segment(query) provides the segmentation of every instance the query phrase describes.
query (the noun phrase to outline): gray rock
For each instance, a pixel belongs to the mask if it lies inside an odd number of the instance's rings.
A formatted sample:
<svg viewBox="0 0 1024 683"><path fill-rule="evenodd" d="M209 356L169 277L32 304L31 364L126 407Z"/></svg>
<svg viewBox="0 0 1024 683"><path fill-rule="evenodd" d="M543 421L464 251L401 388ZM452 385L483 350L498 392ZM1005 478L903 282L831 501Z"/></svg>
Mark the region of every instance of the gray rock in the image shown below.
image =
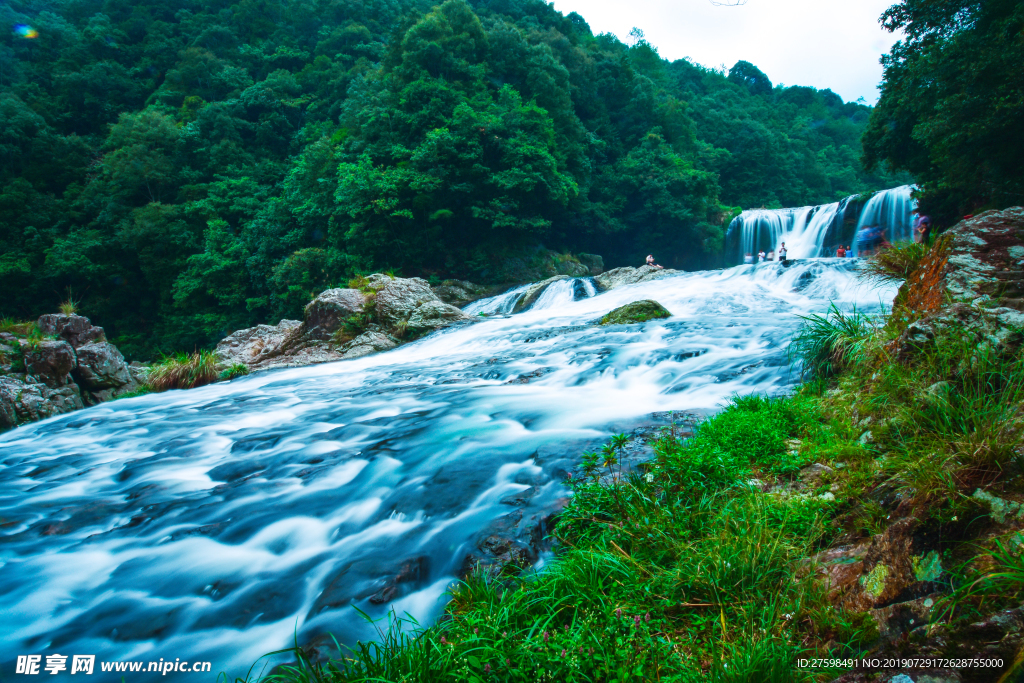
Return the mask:
<svg viewBox="0 0 1024 683"><path fill-rule="evenodd" d="M14 426L10 418L12 409L15 416L14 423L23 423L39 420L80 409L84 407L77 385L73 383L54 388L48 387L44 384L23 382L8 376L0 378L0 415L0 420L8 426Z"/></svg>
<svg viewBox="0 0 1024 683"><path fill-rule="evenodd" d="M402 322L407 322L418 307L425 303L439 300L430 288L426 281L420 278L396 278L385 283L377 290L376 299L376 313L379 323L387 327L392 327Z"/></svg>
<svg viewBox="0 0 1024 683"><path fill-rule="evenodd" d="M281 353L286 340L297 334L302 322L295 320L282 320L275 326L263 325L236 331L217 344L215 351L222 364L229 365L240 363L252 368L260 366Z"/></svg>
<svg viewBox="0 0 1024 683"><path fill-rule="evenodd" d="M346 345L341 356L344 359L351 359L369 355L373 353L393 348L398 345L392 338L380 332L374 331L368 331L353 340Z"/></svg>
<svg viewBox="0 0 1024 683"><path fill-rule="evenodd" d="M419 330L440 328L457 321L470 319L470 317L460 309L440 301L428 301L416 308L408 320L408 327Z"/></svg>
<svg viewBox="0 0 1024 683"><path fill-rule="evenodd" d="M460 307L482 298L493 295L497 288L491 286L479 285L468 281L456 280L445 280L441 285L433 286L432 290L437 297L445 303Z"/></svg>
<svg viewBox="0 0 1024 683"><path fill-rule="evenodd" d="M99 391L111 389L117 389L134 382L123 356L114 344L105 341L86 344L77 349L78 361L78 366L75 372L75 378L81 387L90 391Z"/></svg>
<svg viewBox="0 0 1024 683"><path fill-rule="evenodd" d="M71 382L70 374L76 366L75 351L68 342L61 340L44 340L24 348L24 360L26 372L52 388L60 387Z"/></svg>
<svg viewBox="0 0 1024 683"><path fill-rule="evenodd" d="M523 294L516 303L512 312L517 313L527 309L534 304L547 287L553 283L559 281L569 279L569 275L557 275L540 282L535 283L525 290Z"/></svg>
<svg viewBox="0 0 1024 683"><path fill-rule="evenodd" d="M660 278L671 274L675 274L680 271L669 269L663 269L645 265L638 268L628 267L622 267L601 273L594 278L601 290L606 291L625 285L638 283Z"/></svg>
<svg viewBox="0 0 1024 683"><path fill-rule="evenodd" d="M835 470L825 465L820 463L816 463L801 469L799 475L802 482L809 488L816 488L823 483L822 479L827 475L832 474Z"/></svg>
<svg viewBox="0 0 1024 683"><path fill-rule="evenodd" d="M74 314L70 315L60 314L46 314L39 318L37 324L44 335L54 335L63 339L76 349L80 346L93 342L102 342L106 340L103 328L94 326L88 318Z"/></svg>
<svg viewBox="0 0 1024 683"><path fill-rule="evenodd" d="M329 340L348 318L362 313L367 299L366 295L356 289L343 289L338 288L326 290L321 293L304 308L304 334L307 339L323 341Z"/></svg>

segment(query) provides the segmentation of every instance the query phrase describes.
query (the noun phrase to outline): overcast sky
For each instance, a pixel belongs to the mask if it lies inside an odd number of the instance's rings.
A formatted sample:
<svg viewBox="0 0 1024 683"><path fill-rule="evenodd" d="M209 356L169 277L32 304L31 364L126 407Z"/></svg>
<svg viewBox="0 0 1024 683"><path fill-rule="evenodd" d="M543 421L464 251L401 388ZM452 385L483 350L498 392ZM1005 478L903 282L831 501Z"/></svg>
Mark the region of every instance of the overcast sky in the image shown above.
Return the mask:
<svg viewBox="0 0 1024 683"><path fill-rule="evenodd" d="M631 27L640 28L662 57L672 60L687 57L704 66L729 68L739 60L745 60L757 66L776 84L813 86L817 88L830 88L849 102L862 97L870 104L876 104L882 73L879 57L888 51L897 37L880 28L878 17L896 0L749 0L742 6L716 6L709 0L555 0L555 8L565 14L576 11L586 20L595 34L607 32L628 43Z"/></svg>

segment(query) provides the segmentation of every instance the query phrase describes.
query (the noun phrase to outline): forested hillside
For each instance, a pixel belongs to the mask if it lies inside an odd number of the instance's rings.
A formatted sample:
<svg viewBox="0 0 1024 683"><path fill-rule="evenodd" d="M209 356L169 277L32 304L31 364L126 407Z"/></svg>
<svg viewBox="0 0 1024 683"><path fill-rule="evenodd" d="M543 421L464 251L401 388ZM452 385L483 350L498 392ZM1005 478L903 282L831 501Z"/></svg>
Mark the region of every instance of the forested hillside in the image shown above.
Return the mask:
<svg viewBox="0 0 1024 683"><path fill-rule="evenodd" d="M870 108L812 88L776 86L753 65L740 61L727 74L682 60L669 63L636 30L626 45L611 35L594 35L580 15L563 16L541 0L450 0L439 6L425 0L14 0L0 6L0 78L0 315L26 319L51 310L69 291L130 357L210 345L236 328L297 316L312 294L362 271L393 269L405 275L493 280L496 261L531 246L602 254L610 266L639 262L651 250L667 265L690 268L716 264L728 208L816 204L907 180L864 173L857 159Z"/></svg>

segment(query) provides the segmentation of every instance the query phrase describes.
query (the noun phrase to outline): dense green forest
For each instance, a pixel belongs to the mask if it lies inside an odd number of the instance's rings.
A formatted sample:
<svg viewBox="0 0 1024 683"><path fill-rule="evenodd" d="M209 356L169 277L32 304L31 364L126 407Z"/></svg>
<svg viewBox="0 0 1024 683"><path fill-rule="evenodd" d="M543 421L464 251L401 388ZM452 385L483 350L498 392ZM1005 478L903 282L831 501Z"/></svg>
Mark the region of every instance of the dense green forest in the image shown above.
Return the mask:
<svg viewBox="0 0 1024 683"><path fill-rule="evenodd" d="M949 226L964 214L1024 204L1024 67L1024 4L1017 0L906 0L893 6L882 16L883 25L891 31L903 31L905 36L883 60L885 72L882 94L864 138L864 161L868 167L883 166L911 171L922 185L921 206Z"/></svg>
<svg viewBox="0 0 1024 683"><path fill-rule="evenodd" d="M9 27L0 42L0 315L26 319L51 310L69 291L130 358L210 345L237 328L297 316L312 294L362 271L393 269L405 275L494 281L496 262L539 244L561 251L601 253L609 266L636 264L651 250L666 264L687 269L715 264L730 207L784 206L820 203L906 181L881 171L866 173L858 160L871 108L813 88L776 86L752 64L741 61L726 73L682 60L669 63L635 29L626 45L612 35L594 35L581 16L561 14L541 0L314 0L13 0L0 6L0 24Z"/></svg>

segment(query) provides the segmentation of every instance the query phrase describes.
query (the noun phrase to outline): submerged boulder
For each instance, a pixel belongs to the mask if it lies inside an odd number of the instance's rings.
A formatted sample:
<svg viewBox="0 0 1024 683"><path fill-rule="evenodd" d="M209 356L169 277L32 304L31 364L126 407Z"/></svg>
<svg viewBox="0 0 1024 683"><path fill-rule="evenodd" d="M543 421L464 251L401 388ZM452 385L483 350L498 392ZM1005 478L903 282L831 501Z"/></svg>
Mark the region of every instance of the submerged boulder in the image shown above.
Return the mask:
<svg viewBox="0 0 1024 683"><path fill-rule="evenodd" d="M441 284L431 287L434 294L443 302L457 307L461 307L480 299L493 295L496 291L495 286L479 285L465 280L445 280Z"/></svg>
<svg viewBox="0 0 1024 683"><path fill-rule="evenodd" d="M617 308L613 310L600 319L599 324L603 325L614 324L622 324L644 322L654 319L659 319L671 317L671 313L655 300L639 300Z"/></svg>
<svg viewBox="0 0 1024 683"><path fill-rule="evenodd" d="M397 346L397 342L389 336L377 331L368 331L358 336L346 345L341 356L342 359L348 359L357 358L393 348Z"/></svg>

